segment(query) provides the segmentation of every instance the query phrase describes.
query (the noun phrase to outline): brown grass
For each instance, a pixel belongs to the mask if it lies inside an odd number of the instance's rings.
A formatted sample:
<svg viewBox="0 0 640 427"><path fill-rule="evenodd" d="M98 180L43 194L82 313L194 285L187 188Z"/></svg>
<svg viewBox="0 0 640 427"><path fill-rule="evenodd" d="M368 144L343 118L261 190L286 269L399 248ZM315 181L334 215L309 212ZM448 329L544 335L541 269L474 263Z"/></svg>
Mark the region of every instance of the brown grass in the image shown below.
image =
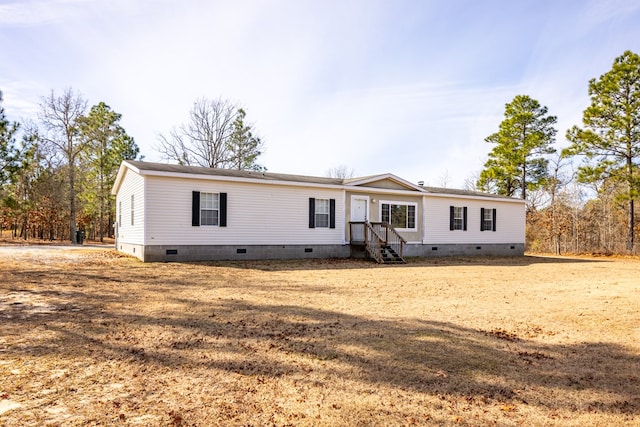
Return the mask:
<svg viewBox="0 0 640 427"><path fill-rule="evenodd" d="M362 261L303 261L170 264L144 264L107 250L0 247L0 425L199 425L350 425L354 426L427 425L560 425L577 426L640 425L640 261L633 259L606 259L541 257L414 260L405 266L385 267Z"/></svg>

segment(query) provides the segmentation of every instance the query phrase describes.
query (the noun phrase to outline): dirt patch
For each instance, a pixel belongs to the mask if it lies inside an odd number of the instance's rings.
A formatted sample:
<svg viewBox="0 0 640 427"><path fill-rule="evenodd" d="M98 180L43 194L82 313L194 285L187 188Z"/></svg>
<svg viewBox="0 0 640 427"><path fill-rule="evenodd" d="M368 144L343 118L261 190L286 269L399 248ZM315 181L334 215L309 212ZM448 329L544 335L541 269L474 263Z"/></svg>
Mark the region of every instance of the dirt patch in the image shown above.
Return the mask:
<svg viewBox="0 0 640 427"><path fill-rule="evenodd" d="M25 248L0 249L0 424L9 426L40 425L399 425L640 425L640 314L640 263L637 259L525 257L412 260L407 265L390 267L348 260L144 264L106 249Z"/></svg>

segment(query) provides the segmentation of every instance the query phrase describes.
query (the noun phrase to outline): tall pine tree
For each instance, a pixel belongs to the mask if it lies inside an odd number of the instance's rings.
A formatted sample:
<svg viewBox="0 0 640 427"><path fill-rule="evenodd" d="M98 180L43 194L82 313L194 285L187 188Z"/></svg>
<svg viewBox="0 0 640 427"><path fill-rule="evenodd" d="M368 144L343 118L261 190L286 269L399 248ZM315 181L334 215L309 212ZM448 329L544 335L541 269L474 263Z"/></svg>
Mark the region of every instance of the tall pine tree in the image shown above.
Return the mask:
<svg viewBox="0 0 640 427"><path fill-rule="evenodd" d="M139 149L133 138L129 136L119 123L122 115L115 112L103 102L92 107L88 115L80 118L80 132L87 145L87 149L84 154L88 173L88 180L84 195L89 209L97 210L99 218L97 230L100 241L103 241L105 234L111 235L110 225L114 216L112 198L110 191L114 183L119 166L122 160L135 160L139 153Z"/></svg>
<svg viewBox="0 0 640 427"><path fill-rule="evenodd" d="M11 122L7 119L2 102L2 93L0 90L0 195L5 184L11 181L14 175L20 167L20 152L15 139L20 125L16 122Z"/></svg>
<svg viewBox="0 0 640 427"><path fill-rule="evenodd" d="M567 131L567 139L573 143L564 152L569 155L583 155L586 161L579 169L579 181L592 182L608 179L624 185L626 191L620 198L627 202L627 227L626 248L629 252L633 251L635 243L635 209L634 202L639 193L640 134L640 56L628 50L623 55L615 59L611 70L602 75L597 79L590 79L589 86L590 104L583 114L583 128L576 126Z"/></svg>
<svg viewBox="0 0 640 427"><path fill-rule="evenodd" d="M250 170L261 171L266 169L256 162L259 155L262 154L262 148L263 144L260 138L256 136L252 133L252 126L245 123L245 118L246 114L243 108L239 108L232 126L233 131L227 144L229 156L228 164L232 169L243 170Z"/></svg>
<svg viewBox="0 0 640 427"><path fill-rule="evenodd" d="M517 95L511 103L506 104L505 113L505 118L499 126L499 131L486 138L486 142L495 144L476 185L478 189L491 192L510 197L517 196L523 199L527 199L527 191L534 190L544 185L548 175L547 167L548 161L544 156L556 152L552 145L555 140L556 129L554 128L557 118L548 114L548 107L541 106L538 101L526 95Z"/></svg>

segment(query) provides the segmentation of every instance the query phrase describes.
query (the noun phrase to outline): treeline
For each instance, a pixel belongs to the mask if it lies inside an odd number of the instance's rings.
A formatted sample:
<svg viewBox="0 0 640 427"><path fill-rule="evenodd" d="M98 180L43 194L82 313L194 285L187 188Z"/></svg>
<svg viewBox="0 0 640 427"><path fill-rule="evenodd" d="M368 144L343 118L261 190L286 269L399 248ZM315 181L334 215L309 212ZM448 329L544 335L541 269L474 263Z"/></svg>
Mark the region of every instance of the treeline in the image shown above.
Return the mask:
<svg viewBox="0 0 640 427"><path fill-rule="evenodd" d="M533 251L563 253L636 253L637 215L635 207L640 188L640 56L627 50L614 61L611 70L587 83L591 103L584 109L582 126L574 126L565 133L569 146L559 151L555 148L557 118L536 100L526 95L518 95L505 107L505 117L496 132L484 140L493 145L483 169L478 176L468 181L467 187L510 197L519 197L527 201L527 249ZM0 231L11 230L12 237L77 241L79 229L89 238L101 240L112 235L115 213L114 198L110 193L121 161L140 159L139 147L120 125L121 116L102 101L88 109L88 102L70 88L59 94L52 93L42 98L37 119L11 123L6 117L0 92ZM202 99L195 101L187 122L159 137L156 150L166 159L180 164L238 169L265 170L257 161L263 150L263 143L247 120L244 109L227 101Z"/></svg>
<svg viewBox="0 0 640 427"><path fill-rule="evenodd" d="M69 88L58 95L53 91L47 96L41 98L37 120L26 120L22 123L9 121L5 113L0 92L0 238L9 230L11 237L25 239L68 240L75 244L82 237L103 241L107 237L113 237L115 214L114 198L110 193L122 160L141 160L139 147L120 124L121 116L102 101L89 108L88 103L80 94ZM222 99L212 100L201 98L194 102L188 122L176 127L167 135L160 135L156 150L166 159L179 164L239 169L265 170L257 161L262 152L263 142L255 133L252 124L246 122L246 112L242 107Z"/></svg>
<svg viewBox="0 0 640 427"><path fill-rule="evenodd" d="M7 119L0 94L0 231L10 230L12 238L77 241L79 230L87 237L103 241L105 237L112 236L115 207L110 192L121 161L137 159L139 155L139 149L132 137L128 135L120 124L121 116L102 101L88 109L88 102L70 88L58 96L53 92L42 98L37 121L28 120L23 123L11 122Z"/></svg>
<svg viewBox="0 0 640 427"><path fill-rule="evenodd" d="M591 103L584 109L582 126L574 126L565 133L570 145L559 152L554 146L557 130L555 126L557 118L548 113L548 109L527 95L518 95L505 107L505 118L501 123L498 131L484 140L493 145L483 169L474 182L476 189L511 197L519 197L527 201L527 249L533 251L563 253L636 253L637 216L635 205L640 189L640 56L627 50L613 62L612 69L599 77L589 80L588 89Z"/></svg>

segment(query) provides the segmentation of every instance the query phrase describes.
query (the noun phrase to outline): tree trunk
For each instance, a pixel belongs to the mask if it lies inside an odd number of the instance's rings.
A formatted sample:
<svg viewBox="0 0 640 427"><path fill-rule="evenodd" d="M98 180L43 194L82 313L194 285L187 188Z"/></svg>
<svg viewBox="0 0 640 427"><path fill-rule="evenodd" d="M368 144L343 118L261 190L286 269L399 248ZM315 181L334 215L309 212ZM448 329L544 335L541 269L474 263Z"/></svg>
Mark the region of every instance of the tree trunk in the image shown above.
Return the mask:
<svg viewBox="0 0 640 427"><path fill-rule="evenodd" d="M104 180L101 179L101 182L100 187L101 185L100 194L100 209L99 230L99 234L100 242L103 243L104 241L104 230L105 226L104 219L105 206L104 193Z"/></svg>
<svg viewBox="0 0 640 427"><path fill-rule="evenodd" d="M114 219L112 211L112 204L110 199L111 198L107 199L107 211L108 215L107 226L107 236L112 238L115 236L114 231L113 222L114 224Z"/></svg>
<svg viewBox="0 0 640 427"><path fill-rule="evenodd" d="M521 186L521 198L526 201L526 161L522 166Z"/></svg>
<svg viewBox="0 0 640 427"><path fill-rule="evenodd" d="M100 215L99 234L100 242L103 243L104 241L104 230L105 226L104 222L105 200L105 189L104 162L104 158L106 154L106 149L104 141L102 143L102 150L100 154L100 169L99 173L100 181L100 191L99 189L100 197Z"/></svg>
<svg viewBox="0 0 640 427"><path fill-rule="evenodd" d="M631 152L631 147L627 147L627 157L626 161L627 165L628 198L629 196L628 205L628 232L627 236L626 249L628 253L632 252L634 248L634 221L635 217L634 212L634 206L633 177L633 158Z"/></svg>
<svg viewBox="0 0 640 427"><path fill-rule="evenodd" d="M72 244L77 244L76 233L76 218L75 195L75 170L74 159L70 157L69 162L69 169L70 191L70 228L69 226L70 234L70 240Z"/></svg>
<svg viewBox="0 0 640 427"><path fill-rule="evenodd" d="M628 204L628 232L627 236L626 249L628 253L633 252L634 246L634 201L630 193Z"/></svg>

